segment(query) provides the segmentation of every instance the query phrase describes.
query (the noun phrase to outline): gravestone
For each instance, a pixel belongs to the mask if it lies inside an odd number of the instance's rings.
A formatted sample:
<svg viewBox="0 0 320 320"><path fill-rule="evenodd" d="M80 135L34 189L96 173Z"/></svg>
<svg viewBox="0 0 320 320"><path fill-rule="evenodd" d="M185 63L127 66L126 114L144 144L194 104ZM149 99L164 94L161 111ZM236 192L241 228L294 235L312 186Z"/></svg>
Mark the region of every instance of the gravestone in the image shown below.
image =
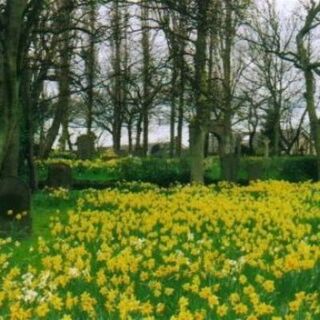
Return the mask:
<svg viewBox="0 0 320 320"><path fill-rule="evenodd" d="M23 237L31 234L32 230L31 207L31 193L28 185L19 179L14 177L5 177L0 180L0 237L9 237L7 236Z"/></svg>
<svg viewBox="0 0 320 320"><path fill-rule="evenodd" d="M83 135L79 136L77 140L78 156L81 160L88 160L93 158L95 154L96 150L95 149L95 142L96 138L94 134L86 134L88 135Z"/></svg>
<svg viewBox="0 0 320 320"><path fill-rule="evenodd" d="M142 147L139 147L135 149L133 153L133 156L136 157L143 157L144 155L144 151Z"/></svg>
<svg viewBox="0 0 320 320"><path fill-rule="evenodd" d="M235 154L228 154L221 157L222 178L221 176L222 180L232 182L236 182L238 178L239 167L240 163L240 158Z"/></svg>
<svg viewBox="0 0 320 320"><path fill-rule="evenodd" d="M72 186L73 181L72 176L72 171L71 167L65 164L61 163L55 163L57 164L53 164L49 165L48 170L47 186L51 188L58 188L62 187L63 188L70 189Z"/></svg>
<svg viewBox="0 0 320 320"><path fill-rule="evenodd" d="M265 168L263 163L259 162L249 162L247 165L248 179L249 181L253 181L260 180L264 177L265 173Z"/></svg>
<svg viewBox="0 0 320 320"><path fill-rule="evenodd" d="M162 150L163 152L161 144L156 144L151 147L150 155L156 157L161 157L162 155Z"/></svg>

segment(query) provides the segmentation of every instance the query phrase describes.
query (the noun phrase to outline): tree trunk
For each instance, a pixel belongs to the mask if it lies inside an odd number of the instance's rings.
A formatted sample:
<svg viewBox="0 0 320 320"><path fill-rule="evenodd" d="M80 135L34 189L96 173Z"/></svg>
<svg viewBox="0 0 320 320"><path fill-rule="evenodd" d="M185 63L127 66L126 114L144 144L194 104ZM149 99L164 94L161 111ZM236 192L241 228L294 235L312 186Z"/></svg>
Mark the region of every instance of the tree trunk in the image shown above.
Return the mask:
<svg viewBox="0 0 320 320"><path fill-rule="evenodd" d="M19 70L20 56L19 47L22 30L21 29L23 21L23 13L26 7L26 1L22 0L11 0L6 2L4 10L4 17L5 27L0 31L0 35L2 39L0 46L0 135L0 176L7 175L18 176L19 152L20 126L22 113L19 101L20 74Z"/></svg>
<svg viewBox="0 0 320 320"><path fill-rule="evenodd" d="M311 53L309 51L311 47L306 48L304 38L310 31L315 18L320 11L320 5L318 4L317 6L310 10L306 18L304 27L301 29L296 38L296 42L299 59L300 64L304 73L305 83L306 89L305 96L306 104L310 122L311 133L317 158L317 179L320 180L320 119L318 118L316 105L315 100L315 80L313 70L310 66Z"/></svg>
<svg viewBox="0 0 320 320"><path fill-rule="evenodd" d="M60 126L64 121L67 111L68 113L70 95L69 78L69 67L68 70L61 70L59 78L60 78L59 85L59 97L53 121L51 126L47 134L43 148L40 152L40 158L47 159L49 156L55 141L59 133ZM64 66L69 66L70 60L67 54L65 54L62 59ZM64 126L67 125L65 121ZM67 140L63 141L66 142ZM66 128L63 129L66 130Z"/></svg>
<svg viewBox="0 0 320 320"><path fill-rule="evenodd" d="M177 141L176 152L178 157L181 157L182 151L183 130L184 120L184 105L185 101L184 97L185 93L185 82L184 75L185 77L184 68L184 62L179 62L182 63L180 74L181 74L180 78L179 99L178 114L177 135Z"/></svg>
<svg viewBox="0 0 320 320"><path fill-rule="evenodd" d="M34 116L36 108L34 107L36 99L33 99L31 92L31 77L29 67L27 63L25 63L25 68L22 73L22 79L23 79L20 92L22 99L23 109L24 113L25 133L25 139L23 151L23 160L27 160L27 165L29 181L29 185L32 191L36 191L38 188L38 183L37 172L36 167L34 161L34 120L35 122Z"/></svg>
<svg viewBox="0 0 320 320"><path fill-rule="evenodd" d="M272 140L271 144L272 150L272 155L277 157L278 156L280 155L280 140L281 134L280 136L281 131L280 122L281 114L280 116L281 104L278 104L278 102L275 102L276 106L275 105L274 116L274 121L272 125Z"/></svg>
<svg viewBox="0 0 320 320"><path fill-rule="evenodd" d="M226 0L225 3L226 9L224 41L224 48L222 52L223 72L223 110L224 108L223 123L224 133L220 140L222 144L220 157L221 169L221 179L228 181L235 181L237 178L237 171L238 167L237 165L238 159L235 150L235 143L232 130L232 116L233 112L232 107L232 75L231 58L234 35L234 22L232 16L233 8L231 0Z"/></svg>
<svg viewBox="0 0 320 320"><path fill-rule="evenodd" d="M69 129L68 131L69 125L69 110L64 110L63 118L61 123L62 125L62 133L60 139L60 147L61 151L66 151L67 149L67 145L69 145L70 138L69 133ZM69 104L69 101L66 103Z"/></svg>
<svg viewBox="0 0 320 320"><path fill-rule="evenodd" d="M95 74L96 62L95 34L96 9L94 2L89 3L89 21L90 29L91 33L89 39L89 44L88 57L86 63L87 74L88 80L88 100L87 121L87 135L91 134L92 130L93 119L94 97Z"/></svg>
<svg viewBox="0 0 320 320"><path fill-rule="evenodd" d="M255 130L251 132L250 131L249 138L249 154L252 155L250 156L255 155L254 140L256 135L256 131Z"/></svg>
<svg viewBox="0 0 320 320"><path fill-rule="evenodd" d="M20 136L20 131L19 124L18 124L13 128L11 129L9 141L5 156L3 162L2 168L0 177L1 176L18 176L19 162Z"/></svg>
<svg viewBox="0 0 320 320"><path fill-rule="evenodd" d="M179 102L178 115L177 134L176 149L176 153L178 157L181 157L182 153L182 147L183 135L184 115L184 91L180 92Z"/></svg>
<svg viewBox="0 0 320 320"><path fill-rule="evenodd" d="M206 129L210 118L210 113L208 109L208 104L204 92L206 92L207 84L206 68L207 52L207 42L208 26L207 21L209 10L209 1L201 1L198 5L197 28L197 34L195 58L194 62L195 66L195 77L194 82L196 110L196 115L190 129L190 142L191 164L191 181L194 183L204 184L204 150Z"/></svg>
<svg viewBox="0 0 320 320"><path fill-rule="evenodd" d="M59 132L62 123L64 126L63 134L66 136L62 138L65 144L68 139L66 130L68 125L68 118L70 98L70 66L72 54L72 50L70 46L70 36L71 14L73 8L70 0L63 0L61 10L61 23L60 27L63 32L61 41L60 54L60 68L57 72L59 81L59 97L53 121L51 126L48 131L42 150L40 150L40 157L44 159L48 158Z"/></svg>
<svg viewBox="0 0 320 320"><path fill-rule="evenodd" d="M221 136L219 141L221 145L219 151L220 149L220 154L221 176L221 180L228 181L236 181L238 176L239 162L239 156L236 152L236 145L235 141L231 127L231 116L226 114L224 121L224 127L223 125L224 131Z"/></svg>
<svg viewBox="0 0 320 320"><path fill-rule="evenodd" d="M201 125L197 124L198 125L190 125L190 144L191 166L191 180L193 183L197 183L204 184L204 166L203 164L204 160L204 156L205 136L206 132Z"/></svg>
<svg viewBox="0 0 320 320"><path fill-rule="evenodd" d="M178 32L181 36L181 39L178 39L176 52L174 53L177 55L175 68L179 69L177 77L179 78L178 89L178 103L177 126L177 132L176 147L175 145L176 151L176 156L181 158L182 150L183 133L184 117L185 93L186 75L186 71L185 54L186 44L183 38L187 38L186 24L187 26L186 18L182 13L179 19ZM181 9L186 10L186 4L184 0L180 0Z"/></svg>
<svg viewBox="0 0 320 320"><path fill-rule="evenodd" d="M149 9L146 7L142 7L142 40L143 62L143 100L142 104L143 140L143 153L145 157L148 153L149 141L149 120L150 98L150 88L151 76L150 72L151 60L149 26L148 20L149 18Z"/></svg>
<svg viewBox="0 0 320 320"><path fill-rule="evenodd" d="M173 65L172 75L171 92L171 103L170 124L170 156L172 159L175 155L176 149L176 137L175 133L176 129L176 97L177 89L176 91L177 79L177 66L175 62Z"/></svg>
<svg viewBox="0 0 320 320"><path fill-rule="evenodd" d="M131 116L130 116L128 120L128 149L129 155L131 155L133 150L133 141L132 124L132 120L133 120Z"/></svg>
<svg viewBox="0 0 320 320"><path fill-rule="evenodd" d="M136 127L136 143L135 150L136 152L140 152L141 150L141 142L142 126L142 113L140 113L137 120Z"/></svg>
<svg viewBox="0 0 320 320"><path fill-rule="evenodd" d="M122 122L123 114L123 80L121 67L121 63L122 35L121 25L122 21L122 17L118 0L114 2L113 32L114 58L113 65L114 63L114 88L113 93L114 99L113 132L113 148L116 153L120 153L121 145Z"/></svg>
<svg viewBox="0 0 320 320"><path fill-rule="evenodd" d="M205 137L204 152L204 157L207 158L208 158L209 154L209 148L210 134L207 132L206 131Z"/></svg>
<svg viewBox="0 0 320 320"><path fill-rule="evenodd" d="M305 96L310 123L311 133L313 140L317 158L317 179L320 180L320 121L317 115L315 101L314 97L315 85L315 81L314 76L312 70L305 70L304 74L306 83L306 91Z"/></svg>

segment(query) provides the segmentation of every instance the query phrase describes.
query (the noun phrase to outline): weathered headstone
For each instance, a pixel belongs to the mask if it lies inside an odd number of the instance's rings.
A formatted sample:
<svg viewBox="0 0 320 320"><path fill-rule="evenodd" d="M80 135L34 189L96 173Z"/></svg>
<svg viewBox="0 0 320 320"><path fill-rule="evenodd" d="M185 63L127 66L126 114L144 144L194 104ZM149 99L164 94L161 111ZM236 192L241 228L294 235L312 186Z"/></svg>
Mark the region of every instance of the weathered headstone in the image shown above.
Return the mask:
<svg viewBox="0 0 320 320"><path fill-rule="evenodd" d="M144 156L144 152L142 148L143 147L139 147L135 149L133 153L133 156L137 157L141 157Z"/></svg>
<svg viewBox="0 0 320 320"><path fill-rule="evenodd" d="M53 164L49 165L48 169L48 173L47 186L51 188L60 188L60 187L68 189L72 187L73 180L72 177L72 171L71 167L65 164L61 163L55 163L57 164Z"/></svg>
<svg viewBox="0 0 320 320"><path fill-rule="evenodd" d="M235 154L227 154L222 157L221 160L222 176L222 180L232 182L236 182L238 178L238 176L240 161L239 157Z"/></svg>
<svg viewBox="0 0 320 320"><path fill-rule="evenodd" d="M5 177L0 180L0 237L16 236L21 237L31 234L32 230L31 207L31 193L28 185L19 179L14 177Z"/></svg>
<svg viewBox="0 0 320 320"><path fill-rule="evenodd" d="M265 173L265 168L263 163L259 162L249 162L247 166L248 180L250 181L254 181L262 179Z"/></svg>
<svg viewBox="0 0 320 320"><path fill-rule="evenodd" d="M161 144L157 143L159 144L156 144L152 146L150 151L150 155L156 157L161 157L162 155L162 150L163 152Z"/></svg>
<svg viewBox="0 0 320 320"><path fill-rule="evenodd" d="M77 140L78 156L80 159L85 160L92 159L94 156L96 151L95 148L95 142L96 138L94 134L86 134L88 135L83 135L79 136Z"/></svg>

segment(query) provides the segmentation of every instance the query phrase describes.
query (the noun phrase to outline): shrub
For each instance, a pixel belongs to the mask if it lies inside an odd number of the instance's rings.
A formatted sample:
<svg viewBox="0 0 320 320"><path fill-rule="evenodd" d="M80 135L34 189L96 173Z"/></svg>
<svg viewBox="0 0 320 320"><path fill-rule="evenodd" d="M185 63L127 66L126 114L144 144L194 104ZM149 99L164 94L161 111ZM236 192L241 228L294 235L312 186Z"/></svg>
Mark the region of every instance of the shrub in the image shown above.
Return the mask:
<svg viewBox="0 0 320 320"><path fill-rule="evenodd" d="M309 157L292 157L284 158L282 161L281 171L281 175L284 179L292 182L305 181L311 180L316 181L317 179L317 162L315 157Z"/></svg>
<svg viewBox="0 0 320 320"><path fill-rule="evenodd" d="M61 151L53 150L55 151L51 152L50 157L52 159L62 159L71 160L75 160L77 157L76 153L68 151Z"/></svg>
<svg viewBox="0 0 320 320"><path fill-rule="evenodd" d="M182 183L188 183L190 180L190 167L188 161L185 159L165 159L151 158L126 158L119 162L119 167L120 179L127 181L137 181L153 183L162 186L169 186L169 185L177 182Z"/></svg>
<svg viewBox="0 0 320 320"><path fill-rule="evenodd" d="M300 157L291 157L287 156L285 157L278 157L266 159L262 157L258 157L242 158L241 165L240 176L242 179L255 180L257 179L262 180L272 179L273 180L283 180L292 182L307 181L311 180L316 181L317 179L317 165L316 158L312 156Z"/></svg>

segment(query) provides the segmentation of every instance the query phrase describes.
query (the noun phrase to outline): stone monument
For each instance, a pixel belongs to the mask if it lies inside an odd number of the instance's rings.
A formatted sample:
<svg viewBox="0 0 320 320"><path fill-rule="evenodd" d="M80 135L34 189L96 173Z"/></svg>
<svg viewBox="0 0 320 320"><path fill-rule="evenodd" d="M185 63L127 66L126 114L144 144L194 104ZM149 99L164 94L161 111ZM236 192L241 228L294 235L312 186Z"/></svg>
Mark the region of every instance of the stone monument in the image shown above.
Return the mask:
<svg viewBox="0 0 320 320"><path fill-rule="evenodd" d="M24 237L32 233L31 204L31 193L27 184L18 178L12 177L5 177L0 180L0 237L6 237L11 236Z"/></svg>

